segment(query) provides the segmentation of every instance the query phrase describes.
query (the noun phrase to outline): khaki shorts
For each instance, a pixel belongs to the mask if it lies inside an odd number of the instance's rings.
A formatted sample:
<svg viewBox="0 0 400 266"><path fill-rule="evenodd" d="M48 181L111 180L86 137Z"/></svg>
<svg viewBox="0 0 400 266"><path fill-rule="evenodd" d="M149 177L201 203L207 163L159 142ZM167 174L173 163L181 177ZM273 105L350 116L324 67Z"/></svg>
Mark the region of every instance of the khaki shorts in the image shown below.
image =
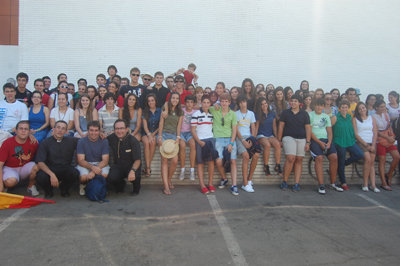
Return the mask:
<svg viewBox="0 0 400 266"><path fill-rule="evenodd" d="M305 156L305 151L306 139L296 139L292 137L288 136L286 136L282 138L283 147L285 155L293 155L303 157Z"/></svg>

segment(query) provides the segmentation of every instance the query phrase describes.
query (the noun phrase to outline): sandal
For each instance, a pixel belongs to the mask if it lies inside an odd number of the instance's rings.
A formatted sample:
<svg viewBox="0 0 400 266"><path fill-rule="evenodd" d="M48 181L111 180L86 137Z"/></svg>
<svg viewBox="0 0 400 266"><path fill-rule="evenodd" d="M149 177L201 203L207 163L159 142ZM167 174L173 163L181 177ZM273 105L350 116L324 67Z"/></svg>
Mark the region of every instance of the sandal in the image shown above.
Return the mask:
<svg viewBox="0 0 400 266"><path fill-rule="evenodd" d="M380 187L385 190L388 191L392 191L392 190L390 186L385 186L381 185Z"/></svg>
<svg viewBox="0 0 400 266"><path fill-rule="evenodd" d="M146 177L150 177L151 175L151 169L150 168L146 168L146 172L145 175Z"/></svg>
<svg viewBox="0 0 400 266"><path fill-rule="evenodd" d="M388 174L385 174L385 179L388 186L391 186L392 185L391 178L390 180Z"/></svg>
<svg viewBox="0 0 400 266"><path fill-rule="evenodd" d="M264 171L267 176L271 175L269 167L269 165L264 165Z"/></svg>
<svg viewBox="0 0 400 266"><path fill-rule="evenodd" d="M163 193L166 195L171 195L171 191L168 189L169 190L165 189L164 188Z"/></svg>
<svg viewBox="0 0 400 266"><path fill-rule="evenodd" d="M280 164L276 164L274 170L279 174L281 174L282 173L281 166Z"/></svg>

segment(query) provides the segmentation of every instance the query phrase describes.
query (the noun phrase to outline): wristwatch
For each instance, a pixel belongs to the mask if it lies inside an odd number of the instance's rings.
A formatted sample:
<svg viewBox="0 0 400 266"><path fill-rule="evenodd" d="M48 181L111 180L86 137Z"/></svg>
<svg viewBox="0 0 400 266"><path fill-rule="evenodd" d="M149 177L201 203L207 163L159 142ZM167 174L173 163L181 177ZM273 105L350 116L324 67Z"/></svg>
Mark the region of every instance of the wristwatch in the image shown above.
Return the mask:
<svg viewBox="0 0 400 266"><path fill-rule="evenodd" d="M130 169L136 173L136 169L134 168L132 168Z"/></svg>

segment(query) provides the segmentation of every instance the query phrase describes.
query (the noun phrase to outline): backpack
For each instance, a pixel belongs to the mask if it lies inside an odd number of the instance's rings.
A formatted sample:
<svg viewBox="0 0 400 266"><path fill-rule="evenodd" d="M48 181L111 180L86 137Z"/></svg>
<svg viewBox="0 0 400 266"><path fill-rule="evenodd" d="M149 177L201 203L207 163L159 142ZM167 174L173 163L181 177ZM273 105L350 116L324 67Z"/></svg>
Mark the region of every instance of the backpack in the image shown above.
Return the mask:
<svg viewBox="0 0 400 266"><path fill-rule="evenodd" d="M104 177L99 175L96 175L93 179L88 182L85 189L85 193L88 199L94 201L103 202L107 201L105 199L107 191L106 188L106 181Z"/></svg>

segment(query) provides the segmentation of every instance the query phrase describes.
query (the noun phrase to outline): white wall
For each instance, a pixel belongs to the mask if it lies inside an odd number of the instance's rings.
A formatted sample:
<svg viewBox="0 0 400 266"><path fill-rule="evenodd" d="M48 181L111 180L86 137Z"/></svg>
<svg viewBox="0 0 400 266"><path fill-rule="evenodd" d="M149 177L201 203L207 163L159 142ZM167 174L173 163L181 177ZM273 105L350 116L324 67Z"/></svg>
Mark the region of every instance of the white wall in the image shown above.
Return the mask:
<svg viewBox="0 0 400 266"><path fill-rule="evenodd" d="M327 90L337 86L342 91L351 86L360 88L364 98L367 93L386 93L393 88L397 90L400 83L400 15L400 1L392 0L301 0L250 0L246 1L230 0L177 0L173 1L155 0L140 1L58 0L20 0L20 46L18 71L26 71L32 79L48 74L55 80L57 73L66 72L70 81L76 82L77 78L84 77L94 84L96 74L105 73L108 64L116 64L122 76L127 76L131 67L137 66L144 72L153 72L160 70L168 74L192 62L197 63L200 85L213 87L217 81L224 81L228 86L239 85L244 78L249 77L256 83L271 83L284 86L289 85L297 89L302 78L309 80L312 88L320 87ZM8 66L2 62L0 72Z"/></svg>
<svg viewBox="0 0 400 266"><path fill-rule="evenodd" d="M19 70L18 64L19 62L19 48L18 46L10 45L0 45L0 82L1 86L0 90L2 93L2 85L10 78L16 78L17 71Z"/></svg>

